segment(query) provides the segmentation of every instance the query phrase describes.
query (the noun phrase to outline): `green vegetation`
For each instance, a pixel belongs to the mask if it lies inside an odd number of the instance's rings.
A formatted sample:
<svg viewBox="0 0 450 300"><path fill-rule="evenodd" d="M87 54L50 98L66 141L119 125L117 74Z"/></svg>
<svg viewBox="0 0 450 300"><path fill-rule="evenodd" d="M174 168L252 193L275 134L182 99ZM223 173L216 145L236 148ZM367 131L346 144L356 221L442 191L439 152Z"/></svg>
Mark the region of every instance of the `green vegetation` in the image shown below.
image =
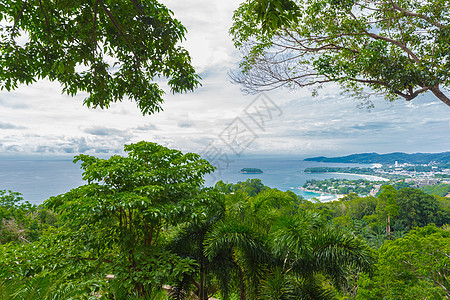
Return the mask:
<svg viewBox="0 0 450 300"><path fill-rule="evenodd" d="M85 92L89 95L84 102L89 107L107 108L113 103L127 97L135 102L143 114L150 114L161 110L163 90L159 86L160 78L167 78L170 89L175 93L190 91L199 85L199 76L195 74L188 51L179 46L187 31L179 21L173 18L173 13L161 3L135 0L127 1L86 1L82 0L58 1L37 1L3 0L0 5L0 19L8 24L0 26L0 88L10 91L22 84L29 84L43 78L59 82L67 95L74 95L80 92Z"/></svg>
<svg viewBox="0 0 450 300"><path fill-rule="evenodd" d="M100 296L111 299L188 299L190 293L201 300L211 297L226 299L375 299L398 295L411 300L415 294L438 298L448 296L448 285L445 275L448 270L448 226L450 215L448 200L427 194L418 189L402 188L398 191L391 185L383 186L378 197L361 197L352 192L338 201L323 203L311 203L289 191L283 192L266 186L257 178L234 184L219 181L214 188L202 188L203 175L213 170L212 166L195 154L186 154L151 143L141 142L125 146L126 156L113 156L107 160L85 155L78 155L74 161L80 161L86 184L46 201L43 206L36 207L24 202L18 193L0 191L0 243L0 297L7 299L96 299Z"/></svg>
<svg viewBox="0 0 450 300"><path fill-rule="evenodd" d="M262 173L264 172L260 169L256 168L244 168L240 170L240 173Z"/></svg>
<svg viewBox="0 0 450 300"><path fill-rule="evenodd" d="M444 228L439 228L434 225L427 225L427 226L413 230L403 237L394 241L387 242L379 249L377 262L375 265L375 274L371 279L367 275L363 275L358 282L359 287L356 299L437 299L444 299L450 297L450 284L447 277L450 270L450 258L448 254L450 253L450 231L448 226Z"/></svg>
<svg viewBox="0 0 450 300"><path fill-rule="evenodd" d="M17 244L25 242L28 243L39 240L44 230L51 226L57 226L57 219L55 214L51 211L42 207L37 207L23 200L20 193L9 191L0 190L0 244L5 244L10 243Z"/></svg>
<svg viewBox="0 0 450 300"><path fill-rule="evenodd" d="M379 2L369 2L361 0L347 1L318 0L314 1L292 0L277 0L273 1L251 0L242 3L233 16L234 23L231 29L235 46L245 53L240 71L234 76L234 80L249 91L268 90L284 86L290 88L313 87L315 95L323 84L333 82L339 85L343 91L362 100L364 104L370 107L369 97L374 94L378 95L383 94L390 102L401 97L409 101L426 92L430 92L438 99L450 107L450 99L444 93L450 86L450 71L448 59L450 13L447 1L435 0L424 2L420 0Z"/></svg>
<svg viewBox="0 0 450 300"><path fill-rule="evenodd" d="M429 194L443 197L450 193L450 184L445 184L441 183L443 184L439 184L432 186L425 186L421 188L425 193Z"/></svg>
<svg viewBox="0 0 450 300"><path fill-rule="evenodd" d="M115 295L119 292L124 295L140 297L148 297L163 284L173 283L185 273L193 272L196 264L194 260L180 257L166 249L168 229L201 216L209 200L201 188L204 174L211 172L214 168L198 155L190 153L186 154L151 143L141 142L125 146L128 157L114 156L106 160L84 155L78 155L74 161L82 161L83 178L87 183L65 194L51 198L44 203L45 207L56 213L62 224L60 227L48 228L37 243L28 243L15 246L6 246L1 248L0 279L7 285L22 282L31 276L44 281L55 282L52 291L62 290L78 285L78 291L85 294L96 293ZM114 274L115 278L112 284L107 285L106 274Z"/></svg>
<svg viewBox="0 0 450 300"><path fill-rule="evenodd" d="M384 182L382 181L372 181L360 179L356 180L340 179L333 179L319 180L312 179L306 181L302 187L308 190L327 193L336 194L347 194L354 193L365 196L369 195L371 191L378 191L380 187Z"/></svg>
<svg viewBox="0 0 450 300"><path fill-rule="evenodd" d="M304 188L348 194L337 202L311 203L290 192L283 192L266 186L257 178L234 184L219 181L214 188L205 188L203 177L215 168L195 153L184 153L152 143L140 142L125 146L126 157L116 155L106 159L85 155L76 156L75 162L80 161L85 184L66 193L46 200L42 206L36 207L24 201L19 193L0 190L0 299L186 299L194 297L201 300L214 296L223 299L439 299L450 297L448 278L450 205L442 196L448 187L442 185L422 190L410 188L403 180L392 186L365 180L309 181ZM450 101L441 89L449 86L449 11L446 1L372 3L369 8L364 1L273 1L251 0L242 4L236 12L231 32L238 47L249 51L241 65L243 72L235 79L249 89L285 85L310 86L335 81L347 92L361 97L366 86L392 100L399 96L409 100L428 90L450 107ZM88 92L85 105L106 108L125 97L135 101L144 115L161 110L162 92L157 83L163 76L174 93L193 90L199 83L188 54L179 44L187 31L165 6L155 1L29 1L7 0L0 3L0 20L6 24L0 28L0 88L8 91L43 78L59 82L67 95ZM341 158L314 158L308 160L370 163L435 161L441 169L449 166L450 152L438 154L358 154ZM373 169L346 170L375 176ZM263 173L260 169L244 168L243 172ZM375 196L361 197L372 191Z"/></svg>

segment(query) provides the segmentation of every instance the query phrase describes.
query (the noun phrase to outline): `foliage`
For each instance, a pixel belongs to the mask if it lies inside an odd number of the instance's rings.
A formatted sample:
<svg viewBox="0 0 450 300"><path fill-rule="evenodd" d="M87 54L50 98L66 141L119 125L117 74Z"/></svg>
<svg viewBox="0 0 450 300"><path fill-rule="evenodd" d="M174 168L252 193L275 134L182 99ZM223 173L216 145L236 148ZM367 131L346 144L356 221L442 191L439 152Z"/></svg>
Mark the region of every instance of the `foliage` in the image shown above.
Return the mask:
<svg viewBox="0 0 450 300"><path fill-rule="evenodd" d="M113 156L107 160L85 155L76 156L75 161L81 161L86 184L45 202L45 210L21 202L20 194L3 191L0 198L0 215L7 220L34 220L39 224L38 238L32 243L18 242L0 245L0 299L32 299L35 294L41 299L95 298L101 295L113 299L165 299L160 286L168 284L172 299L187 299L190 295L205 300L210 297L250 299L329 299L337 297L364 299L414 299L431 295L430 299L440 299L448 294L448 226L441 229L433 225L417 228L408 233L410 226L426 224L434 221L439 225L449 221L448 199L430 196L417 189L405 188L398 191L393 186L383 186L379 197L361 197L353 193L337 201L325 203L311 203L290 192L284 192L264 186L258 178L235 184L218 182L213 190L202 188L204 174L213 170L212 166L195 154L186 154L151 143L140 142L125 146L126 156ZM373 273L374 249L378 249L378 260L373 279L366 274ZM385 222L392 227L391 241L386 241ZM34 226L32 221L20 221L25 232ZM106 274L112 274L116 277L107 281Z"/></svg>
<svg viewBox="0 0 450 300"><path fill-rule="evenodd" d="M441 184L425 186L421 188L425 193L443 197L450 193L450 184L446 184L442 183Z"/></svg>
<svg viewBox="0 0 450 300"><path fill-rule="evenodd" d="M440 226L450 221L450 215L441 213L445 213L445 211L441 211L436 198L427 194L420 190L411 188L404 188L399 191L397 198L397 203L399 207L399 216L397 221L409 228L416 226L422 227L428 224L433 223Z"/></svg>
<svg viewBox="0 0 450 300"><path fill-rule="evenodd" d="M243 182L238 182L234 184L230 183L226 183L221 180L216 183L215 187L217 190L226 194L237 192L243 192L250 196L255 196L259 193L270 188L266 186L262 183L260 179L256 178L250 178Z"/></svg>
<svg viewBox="0 0 450 300"><path fill-rule="evenodd" d="M198 155L190 153L185 154L153 143L141 142L125 146L128 157L114 156L108 159L100 159L92 156L80 155L74 159L82 161L83 177L87 184L74 189L65 194L50 198L44 205L59 214L64 226L49 232L37 245L30 245L29 251L14 251L6 256L2 276L22 278L30 276L54 277L58 274L72 282L75 277L85 280L96 280L104 284L106 274L115 274L115 284L122 291L130 295L146 296L164 283L170 283L193 271L195 263L191 259L179 257L164 247L166 231L180 223L197 218L203 214L203 203L208 202L201 188L203 183L203 175L213 171L213 167ZM39 261L29 261L31 255L40 257ZM18 260L24 262L18 266L14 263ZM102 291L108 291L108 287Z"/></svg>
<svg viewBox="0 0 450 300"><path fill-rule="evenodd" d="M35 241L39 239L45 229L56 224L57 218L54 213L41 207L37 207L24 200L23 199L20 193L10 191L0 190L0 244L11 243L27 243Z"/></svg>
<svg viewBox="0 0 450 300"><path fill-rule="evenodd" d="M199 83L191 63L190 55L179 44L186 34L186 30L179 21L173 18L173 13L162 4L156 1L132 0L128 1L108 0L85 1L81 0L47 1L32 1L8 0L0 2L0 20L5 24L0 27L0 87L9 91L15 89L21 84L29 84L43 78L59 82L67 95L74 95L80 92L86 92L90 95L85 100L85 104L90 107L108 108L111 103L120 101L125 97L134 100L143 114L150 114L161 110L162 96L163 92L157 82L160 77L168 78L168 84L174 93L193 90Z"/></svg>
<svg viewBox="0 0 450 300"><path fill-rule="evenodd" d="M391 217L399 215L399 207L396 200L398 192L392 185L385 185L381 187L381 191L378 197L378 201L376 209L377 213L379 214L381 218L386 220L386 234L388 239L390 239L391 231Z"/></svg>
<svg viewBox="0 0 450 300"><path fill-rule="evenodd" d="M342 86L343 91L364 99L373 94L383 94L391 101L401 97L409 101L428 90L444 103L450 106L450 99L441 91L450 87L449 57L450 33L450 16L448 2L439 0L424 2L419 0L379 2L360 0L356 1L298 0L283 1L251 0L241 4L234 14L231 31L236 46L244 51L245 56L241 66L242 73L234 75L234 80L242 85L248 91L266 90L286 86L291 88L302 87L314 87L314 94L324 83L335 82Z"/></svg>
<svg viewBox="0 0 450 300"><path fill-rule="evenodd" d="M195 294L199 300L206 300L218 290L223 294L228 294L231 282L230 270L234 269L234 264L231 256L226 253L218 256L214 261L208 260L204 253L204 242L206 234L217 222L223 218L225 207L223 195L214 191L210 191L209 196L212 200L210 204L202 217L178 226L173 232L173 236L169 239L168 248L181 257L187 257L196 261L195 272L184 274L183 278L176 283L172 296L175 299L184 299L187 293L193 289Z"/></svg>
<svg viewBox="0 0 450 300"><path fill-rule="evenodd" d="M387 242L379 249L375 275L371 280L368 276L362 277L359 282L359 287L357 299L442 299L450 297L450 285L448 280L450 244L448 242L450 235L448 229L440 229L433 225L427 225L427 226L413 230L404 237L396 240Z"/></svg>
<svg viewBox="0 0 450 300"><path fill-rule="evenodd" d="M251 198L241 191L227 196L225 218L214 225L211 231L206 234L205 251L208 257L213 260L224 252L231 253L238 268L237 277L244 284L240 286L240 298L256 299L257 295L261 295L262 299L270 299L274 295L279 295L274 299L326 299L333 293L325 283L328 282L340 290L346 280L347 270L370 270L371 254L367 246L360 240L349 234L327 226L322 217L318 213L294 211L292 207L295 200L289 194L274 190L266 190Z"/></svg>

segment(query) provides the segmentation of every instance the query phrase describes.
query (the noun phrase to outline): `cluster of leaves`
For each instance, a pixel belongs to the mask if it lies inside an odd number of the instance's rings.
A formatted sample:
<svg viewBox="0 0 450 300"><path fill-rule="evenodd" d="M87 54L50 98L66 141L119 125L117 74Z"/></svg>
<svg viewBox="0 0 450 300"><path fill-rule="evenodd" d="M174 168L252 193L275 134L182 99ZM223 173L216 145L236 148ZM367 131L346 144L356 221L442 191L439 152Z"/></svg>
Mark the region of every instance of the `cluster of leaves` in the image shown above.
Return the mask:
<svg viewBox="0 0 450 300"><path fill-rule="evenodd" d="M47 209L37 207L28 202L24 201L20 193L10 191L0 190L0 244L5 244L10 242L15 243L32 242L38 240L41 236L43 231L50 226L56 225L57 221L56 215Z"/></svg>
<svg viewBox="0 0 450 300"><path fill-rule="evenodd" d="M125 96L135 101L143 114L150 114L161 110L162 96L163 92L157 82L162 77L168 78L168 84L174 93L189 91L199 85L189 54L179 44L186 34L186 30L179 21L173 18L173 13L159 2L134 0L127 1L115 0L102 0L90 1L76 0L52 1L45 0L37 1L7 0L0 3L0 77L0 87L8 91L17 88L19 84L28 84L43 78L60 82L65 93L72 95L82 92L89 93L84 103L91 107L108 108L112 102L121 101Z"/></svg>
<svg viewBox="0 0 450 300"><path fill-rule="evenodd" d="M442 197L433 196L429 195L418 189L404 187L397 191L390 184L382 187L381 192L377 197L361 197L356 194L349 194L337 201L322 203L313 203L305 201L301 206L304 209L316 209L322 212L325 217L341 228L347 228L352 230L373 247L378 248L389 238L393 239L402 237L415 226L424 226L431 223L441 226L450 223L450 213L448 200Z"/></svg>
<svg viewBox="0 0 450 300"><path fill-rule="evenodd" d="M378 259L376 265L375 275L371 278L365 275L360 278L357 299L442 299L450 297L450 285L448 278L450 259L449 255L450 251L450 243L448 243L450 236L450 227L439 228L434 225L429 225L411 231L403 238L385 243L378 251Z"/></svg>
<svg viewBox="0 0 450 300"><path fill-rule="evenodd" d="M242 73L235 75L233 80L243 85L244 89L251 92L276 88L283 86L292 87L314 87L315 92L325 83L336 82L347 92L357 97L365 98L373 94L384 94L390 101L401 97L409 101L429 90L440 100L450 106L450 99L441 91L450 87L449 61L450 27L449 2L438 0L424 2L419 0L409 1L402 0L383 2L364 0L353 1L313 0L276 1L252 0L241 4L234 14L234 24L230 30L236 46L244 52L244 59L241 65Z"/></svg>
<svg viewBox="0 0 450 300"><path fill-rule="evenodd" d="M65 279L55 281L61 284L54 287L54 291L77 285L84 294L99 293L113 295L117 289L128 295L147 296L164 283L170 283L182 275L192 271L196 261L181 257L166 249L165 244L166 234L172 226L194 219L203 214L204 204L210 201L202 189L203 175L213 171L213 167L198 155L190 153L185 154L153 143L140 142L125 146L128 157L113 156L107 160L85 155L76 156L75 161L82 161L83 177L87 184L74 189L65 194L50 198L44 203L45 207L57 213L63 224L58 228L50 228L37 243L3 247L1 257L0 278L9 282L27 282L28 278ZM106 274L115 274L115 285L107 285Z"/></svg>
<svg viewBox="0 0 450 300"><path fill-rule="evenodd" d="M446 184L443 183L439 184L431 186L425 186L420 189L422 190L428 194L430 194L443 197L450 193L450 184Z"/></svg>
<svg viewBox="0 0 450 300"><path fill-rule="evenodd" d="M218 291L221 299L239 298L246 299L327 299L344 286L349 272L359 270L371 271L372 251L359 239L347 232L336 229L317 213L297 210L302 200L293 193L280 191L266 187L255 194L253 189L248 189L248 184L261 182L257 179L252 179L235 184L217 183L216 187L223 195L213 215L199 223L190 223L180 229L179 233L175 235L174 242L175 247L180 254L190 257L195 257L200 266L196 277L186 277L179 286L186 289L190 286L195 288L200 299L207 299L208 295ZM188 240L194 240L194 248L182 246L188 244Z"/></svg>

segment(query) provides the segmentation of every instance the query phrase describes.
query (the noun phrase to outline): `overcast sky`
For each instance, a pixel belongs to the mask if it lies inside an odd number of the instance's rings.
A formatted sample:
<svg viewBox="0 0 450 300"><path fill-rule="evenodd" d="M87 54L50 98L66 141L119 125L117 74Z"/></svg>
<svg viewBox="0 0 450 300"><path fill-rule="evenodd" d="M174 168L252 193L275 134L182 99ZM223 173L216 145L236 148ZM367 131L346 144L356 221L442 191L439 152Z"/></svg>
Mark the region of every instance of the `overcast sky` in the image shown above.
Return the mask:
<svg viewBox="0 0 450 300"><path fill-rule="evenodd" d="M175 15L188 29L187 40L183 44L193 58L193 63L201 77L203 86L192 93L179 95L166 94L163 112L143 117L133 102L126 101L114 105L108 110L92 110L82 106L84 95L73 97L62 95L59 84L42 81L30 86L23 86L13 92L0 91L0 154L60 154L73 155L83 153L98 155L120 152L124 144L144 140L160 143L169 147L210 156L225 152L240 155L266 154L275 155L295 155L300 158L320 155L331 156L365 152L440 152L450 150L450 108L435 99L430 95L423 96L411 102L400 101L388 103L382 99L374 100L375 108L370 111L357 108L359 101L340 95L336 86L330 86L320 91L319 96L312 98L308 90L287 91L279 90L262 95L243 96L239 87L230 83L228 72L236 69L240 59L238 51L234 49L228 30L231 25L233 10L237 8L239 1L199 0L167 0L162 2L174 11Z"/></svg>

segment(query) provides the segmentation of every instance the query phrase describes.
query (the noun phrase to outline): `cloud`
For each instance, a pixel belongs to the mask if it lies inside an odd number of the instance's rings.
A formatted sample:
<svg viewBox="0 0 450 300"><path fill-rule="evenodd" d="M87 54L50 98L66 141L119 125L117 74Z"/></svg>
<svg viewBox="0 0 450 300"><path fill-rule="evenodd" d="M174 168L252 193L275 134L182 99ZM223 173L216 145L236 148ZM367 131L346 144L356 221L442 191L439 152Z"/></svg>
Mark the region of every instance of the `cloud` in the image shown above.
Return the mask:
<svg viewBox="0 0 450 300"><path fill-rule="evenodd" d="M8 95L6 98L5 94L1 99L0 97L0 106L13 109L25 109L30 108L30 105L27 104L18 97L14 97L13 95Z"/></svg>
<svg viewBox="0 0 450 300"><path fill-rule="evenodd" d="M361 123L350 127L350 128L361 131L378 131L386 129L390 127L391 127L391 125L387 123L375 122L369 122L365 123Z"/></svg>
<svg viewBox="0 0 450 300"><path fill-rule="evenodd" d="M178 127L183 128L190 128L195 126L196 125L192 122L179 122L178 125Z"/></svg>
<svg viewBox="0 0 450 300"><path fill-rule="evenodd" d="M164 2L188 30L187 41L182 44L191 54L195 68L202 77L202 85L192 93L171 95L166 84L162 84L167 92L164 96L163 111L149 116L142 116L135 103L127 100L111 104L108 110L90 109L82 105L84 94L72 98L61 94L61 88L58 83L41 80L29 86L22 86L13 92L0 91L0 104L2 115L0 123L0 152L18 153L69 154L84 153L93 155L123 153L123 145L143 140L159 143L171 148L200 153L212 142L220 142L219 135L239 116L259 137L245 150L245 154L260 153L278 154L319 155L331 156L359 152L378 152L407 151L436 152L450 149L448 107L436 100L432 95L422 96L410 102L398 101L391 103L379 98L374 99L375 108L369 111L357 108L359 101L343 95L336 84L325 85L314 98L308 89L289 90L285 89L271 91L266 94L282 111L282 116L276 115L261 128L247 118L244 111L258 95L243 95L238 85L231 84L228 71L237 70L240 58L227 32L232 22L232 13L243 0L218 1L196 0L189 1L165 0ZM231 151L222 141L221 151Z"/></svg>
<svg viewBox="0 0 450 300"><path fill-rule="evenodd" d="M131 137L132 135L129 130L121 130L113 128L109 128L102 126L95 126L88 128L84 129L84 132L92 135L99 136L114 136L127 137Z"/></svg>
<svg viewBox="0 0 450 300"><path fill-rule="evenodd" d="M143 131L155 131L159 129L153 124L149 123L146 124L142 125L141 125L137 127L134 128L134 130Z"/></svg>
<svg viewBox="0 0 450 300"><path fill-rule="evenodd" d="M0 121L0 129L25 129L28 128L23 126L17 125L13 125L15 124Z"/></svg>

